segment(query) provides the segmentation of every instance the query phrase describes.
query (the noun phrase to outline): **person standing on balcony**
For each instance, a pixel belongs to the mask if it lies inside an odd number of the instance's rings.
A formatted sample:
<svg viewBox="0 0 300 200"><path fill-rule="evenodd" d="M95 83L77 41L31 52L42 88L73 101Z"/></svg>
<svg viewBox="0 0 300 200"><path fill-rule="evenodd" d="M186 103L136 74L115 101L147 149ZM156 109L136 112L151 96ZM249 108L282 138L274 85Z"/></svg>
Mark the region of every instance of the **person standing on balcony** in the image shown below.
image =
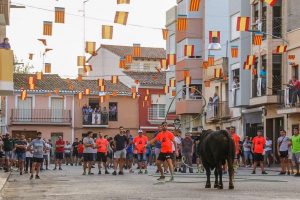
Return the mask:
<svg viewBox="0 0 300 200"><path fill-rule="evenodd" d="M217 117L218 113L219 99L219 97L217 93L215 93L213 99L214 114L215 117Z"/></svg>
<svg viewBox="0 0 300 200"><path fill-rule="evenodd" d="M266 75L266 70L264 66L262 66L260 70L259 77L260 75L261 81L261 95L265 95L266 93L266 77L267 73Z"/></svg>
<svg viewBox="0 0 300 200"><path fill-rule="evenodd" d="M279 175L285 175L287 171L288 148L289 142L290 141L289 137L286 136L286 131L284 130L280 130L280 136L277 141L277 151L279 158L280 156L281 172L280 171Z"/></svg>
<svg viewBox="0 0 300 200"><path fill-rule="evenodd" d="M294 90L292 96L292 106L296 106L295 105L297 101L297 96L298 96L300 100L300 81L295 78L297 77L293 76L292 79L292 84L294 88Z"/></svg>
<svg viewBox="0 0 300 200"><path fill-rule="evenodd" d="M267 174L267 173L264 169L264 158L263 154L266 141L261 130L258 130L257 132L257 136L253 138L252 145L252 151L254 154L254 161L253 170L252 174L256 174L256 167L258 163L260 163L261 171L262 169L262 174Z"/></svg>
<svg viewBox="0 0 300 200"><path fill-rule="evenodd" d="M9 44L9 39L8 38L4 38L2 43L0 43L0 49L11 49L10 42Z"/></svg>
<svg viewBox="0 0 300 200"><path fill-rule="evenodd" d="M57 169L57 165L59 166L59 170L62 170L61 166L64 155L64 153L65 141L63 141L62 136L59 136L57 141L56 142L55 157L55 166L53 170L56 170Z"/></svg>
<svg viewBox="0 0 300 200"><path fill-rule="evenodd" d="M299 130L298 128L294 128L294 134L291 139L291 143L290 144L292 148L291 147L292 151L292 156L293 160L295 163L296 168L296 172L295 176L299 177L300 175L299 167L300 161L300 139Z"/></svg>

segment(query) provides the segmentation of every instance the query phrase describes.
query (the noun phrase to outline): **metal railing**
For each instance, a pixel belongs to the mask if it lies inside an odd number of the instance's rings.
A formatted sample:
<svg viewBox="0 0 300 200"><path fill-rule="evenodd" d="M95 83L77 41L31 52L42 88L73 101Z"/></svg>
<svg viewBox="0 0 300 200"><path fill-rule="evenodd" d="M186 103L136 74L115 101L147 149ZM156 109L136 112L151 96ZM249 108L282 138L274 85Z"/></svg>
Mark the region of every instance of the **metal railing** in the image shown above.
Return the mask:
<svg viewBox="0 0 300 200"><path fill-rule="evenodd" d="M279 97L279 105L280 103L281 107L286 108L296 107L300 107L300 96L298 96L297 91L297 89L293 88L285 88L284 90L280 90L278 93Z"/></svg>
<svg viewBox="0 0 300 200"><path fill-rule="evenodd" d="M152 64L136 63L132 63L130 64L126 64L126 70L132 71L143 72L152 72L156 71L155 67L159 66L159 62L158 64L150 63Z"/></svg>
<svg viewBox="0 0 300 200"><path fill-rule="evenodd" d="M155 108L151 107L153 108L148 108L148 120L151 121L159 120L163 120L165 119L166 109L164 108Z"/></svg>
<svg viewBox="0 0 300 200"><path fill-rule="evenodd" d="M229 105L227 101L223 101L225 102L220 102L216 104L210 103L212 104L208 104L206 112L206 119L209 120L218 120L224 118L230 117L231 116L230 113Z"/></svg>
<svg viewBox="0 0 300 200"><path fill-rule="evenodd" d="M90 113L84 114L82 115L83 119L83 125L108 125L109 118L109 114L107 113L103 113L103 112L101 113Z"/></svg>
<svg viewBox="0 0 300 200"><path fill-rule="evenodd" d="M277 36L275 37L280 37L281 39L282 35L282 18L280 17L274 17L273 20L272 26L273 25L272 31L272 35Z"/></svg>
<svg viewBox="0 0 300 200"><path fill-rule="evenodd" d="M24 124L28 123L45 124L71 124L72 119L71 114L71 110L55 109L12 109L11 120L12 123L20 123Z"/></svg>

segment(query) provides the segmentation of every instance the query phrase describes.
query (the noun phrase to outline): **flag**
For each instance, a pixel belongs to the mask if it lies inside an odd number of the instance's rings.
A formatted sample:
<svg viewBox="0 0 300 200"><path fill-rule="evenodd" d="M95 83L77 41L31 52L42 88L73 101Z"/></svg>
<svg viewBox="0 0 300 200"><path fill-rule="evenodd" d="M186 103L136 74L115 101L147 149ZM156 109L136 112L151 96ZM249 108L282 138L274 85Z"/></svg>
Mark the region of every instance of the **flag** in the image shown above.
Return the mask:
<svg viewBox="0 0 300 200"><path fill-rule="evenodd" d="M176 87L176 80L174 79L170 79L169 82L169 87Z"/></svg>
<svg viewBox="0 0 300 200"><path fill-rule="evenodd" d="M139 85L137 84L139 84L139 80L135 80L135 84Z"/></svg>
<svg viewBox="0 0 300 200"><path fill-rule="evenodd" d="M117 84L119 80L118 81L118 76L111 76L111 83L116 84Z"/></svg>
<svg viewBox="0 0 300 200"><path fill-rule="evenodd" d="M185 70L184 72L183 70L183 77L185 78L189 76L190 75L189 71Z"/></svg>
<svg viewBox="0 0 300 200"><path fill-rule="evenodd" d="M38 39L39 41L43 43L44 46L47 46L47 42L46 39Z"/></svg>
<svg viewBox="0 0 300 200"><path fill-rule="evenodd" d="M92 70L92 65L85 65L84 68L84 72L87 73L94 70Z"/></svg>
<svg viewBox="0 0 300 200"><path fill-rule="evenodd" d="M246 70L250 70L252 66L253 65L248 65L245 61L244 63L244 69Z"/></svg>
<svg viewBox="0 0 300 200"><path fill-rule="evenodd" d="M210 87L210 81L204 81L205 88L206 87Z"/></svg>
<svg viewBox="0 0 300 200"><path fill-rule="evenodd" d="M222 69L220 68L216 69L214 69L214 78L220 78L222 75Z"/></svg>
<svg viewBox="0 0 300 200"><path fill-rule="evenodd" d="M169 93L169 86L165 85L164 88L164 90L165 94Z"/></svg>
<svg viewBox="0 0 300 200"><path fill-rule="evenodd" d="M98 86L104 86L105 84L105 83L104 79L98 79Z"/></svg>
<svg viewBox="0 0 300 200"><path fill-rule="evenodd" d="M27 91L26 90L22 90L21 93L21 100L23 100L24 101L27 97Z"/></svg>
<svg viewBox="0 0 300 200"><path fill-rule="evenodd" d="M128 14L128 12L118 11L117 11L115 15L114 23L125 25L127 24Z"/></svg>
<svg viewBox="0 0 300 200"><path fill-rule="evenodd" d="M208 66L214 66L214 56L210 56L212 55L208 56Z"/></svg>
<svg viewBox="0 0 300 200"><path fill-rule="evenodd" d="M256 61L256 56L254 55L248 55L247 57L246 64L249 65L254 65Z"/></svg>
<svg viewBox="0 0 300 200"><path fill-rule="evenodd" d="M265 2L271 6L274 6L277 2L277 0L264 0Z"/></svg>
<svg viewBox="0 0 300 200"><path fill-rule="evenodd" d="M203 61L202 65L204 69L208 69L209 66L208 61Z"/></svg>
<svg viewBox="0 0 300 200"><path fill-rule="evenodd" d="M33 59L33 55L35 54L29 53L29 60L32 60Z"/></svg>
<svg viewBox="0 0 300 200"><path fill-rule="evenodd" d="M220 43L220 31L209 31L209 43ZM217 38L217 41L213 41L213 38Z"/></svg>
<svg viewBox="0 0 300 200"><path fill-rule="evenodd" d="M41 72L36 72L36 79L38 80L42 80L42 77L43 73Z"/></svg>
<svg viewBox="0 0 300 200"><path fill-rule="evenodd" d="M100 103L104 103L105 99L104 100L104 96L100 96L99 99L100 97Z"/></svg>
<svg viewBox="0 0 300 200"><path fill-rule="evenodd" d="M113 97L117 96L117 91L113 91L112 94L112 96L115 96Z"/></svg>
<svg viewBox="0 0 300 200"><path fill-rule="evenodd" d="M29 90L34 90L35 88L35 84L29 84Z"/></svg>
<svg viewBox="0 0 300 200"><path fill-rule="evenodd" d="M31 77L28 77L28 83L29 85L34 84L35 84L35 80L33 76L29 76Z"/></svg>
<svg viewBox="0 0 300 200"><path fill-rule="evenodd" d="M65 21L65 8L59 7L55 7L55 23L64 23Z"/></svg>
<svg viewBox="0 0 300 200"><path fill-rule="evenodd" d="M46 48L45 51L46 54L48 51L52 51L54 49L48 48Z"/></svg>
<svg viewBox="0 0 300 200"><path fill-rule="evenodd" d="M252 69L252 75L255 75L253 76L257 75L257 69L253 68L255 69Z"/></svg>
<svg viewBox="0 0 300 200"><path fill-rule="evenodd" d="M126 63L132 63L133 60L132 55L126 55L125 57Z"/></svg>
<svg viewBox="0 0 300 200"><path fill-rule="evenodd" d="M191 76L187 76L186 78L185 76L185 85L188 86L190 85L192 80Z"/></svg>
<svg viewBox="0 0 300 200"><path fill-rule="evenodd" d="M59 89L54 89L54 93L57 95L59 95Z"/></svg>
<svg viewBox="0 0 300 200"><path fill-rule="evenodd" d="M167 57L167 66L172 65L176 65L176 54L168 54Z"/></svg>
<svg viewBox="0 0 300 200"><path fill-rule="evenodd" d="M78 94L78 99L81 100L83 96L83 94L84 93L80 92Z"/></svg>
<svg viewBox="0 0 300 200"><path fill-rule="evenodd" d="M109 101L110 97L111 96L107 93L105 96L105 100L108 101Z"/></svg>
<svg viewBox="0 0 300 200"><path fill-rule="evenodd" d="M77 56L77 66L85 66L86 60L85 56Z"/></svg>
<svg viewBox="0 0 300 200"><path fill-rule="evenodd" d="M99 87L99 91L101 92L105 92L106 90L105 91L105 86L103 85Z"/></svg>
<svg viewBox="0 0 300 200"><path fill-rule="evenodd" d="M279 45L278 47L277 45L276 53L282 53L286 52L287 48L287 45Z"/></svg>
<svg viewBox="0 0 300 200"><path fill-rule="evenodd" d="M184 48L184 56L189 56L187 57L191 56L194 56L194 45L185 45Z"/></svg>
<svg viewBox="0 0 300 200"><path fill-rule="evenodd" d="M228 76L224 75L226 76L223 76L223 80L226 81L228 80Z"/></svg>
<svg viewBox="0 0 300 200"><path fill-rule="evenodd" d="M243 17L245 16L241 17L243 16L237 18L237 26L236 30L239 31L248 31L249 29L250 21L250 17Z"/></svg>
<svg viewBox="0 0 300 200"><path fill-rule="evenodd" d="M69 91L70 90L74 90L74 84L73 86L72 84L68 86Z"/></svg>
<svg viewBox="0 0 300 200"><path fill-rule="evenodd" d="M126 66L126 60L123 58L121 58L119 64L119 68L125 68Z"/></svg>
<svg viewBox="0 0 300 200"><path fill-rule="evenodd" d="M137 95L137 93L135 92L132 93L132 98L135 99L136 99Z"/></svg>
<svg viewBox="0 0 300 200"><path fill-rule="evenodd" d="M176 95L176 90L172 90L172 96L175 97Z"/></svg>
<svg viewBox="0 0 300 200"><path fill-rule="evenodd" d="M162 29L163 39L163 40L167 40L168 39L169 31L168 29Z"/></svg>
<svg viewBox="0 0 300 200"><path fill-rule="evenodd" d="M148 96L144 96L144 101L148 101Z"/></svg>
<svg viewBox="0 0 300 200"><path fill-rule="evenodd" d="M291 60L295 60L295 55L288 55L288 59Z"/></svg>
<svg viewBox="0 0 300 200"><path fill-rule="evenodd" d="M146 95L150 95L150 93L149 89L146 89Z"/></svg>
<svg viewBox="0 0 300 200"><path fill-rule="evenodd" d="M45 63L44 69L44 73L51 73L51 63Z"/></svg>
<svg viewBox="0 0 300 200"><path fill-rule="evenodd" d="M160 68L166 70L167 70L168 66L168 64L167 59L161 59L160 62ZM160 71L159 70L159 72L160 72Z"/></svg>
<svg viewBox="0 0 300 200"><path fill-rule="evenodd" d="M113 37L113 26L106 25L102 25L102 39L112 39Z"/></svg>
<svg viewBox="0 0 300 200"><path fill-rule="evenodd" d="M82 80L82 75L79 74L77 78L77 79L80 83Z"/></svg>
<svg viewBox="0 0 300 200"><path fill-rule="evenodd" d="M231 46L231 54L232 58L237 58L238 56L238 46Z"/></svg>
<svg viewBox="0 0 300 200"><path fill-rule="evenodd" d="M263 34L255 34L253 38L253 45L258 45L258 46L262 45L262 42Z"/></svg>
<svg viewBox="0 0 300 200"><path fill-rule="evenodd" d="M130 0L117 0L117 4L130 4Z"/></svg>
<svg viewBox="0 0 300 200"><path fill-rule="evenodd" d="M85 89L85 93L84 91L85 95L89 95L90 93L90 89Z"/></svg>
<svg viewBox="0 0 300 200"><path fill-rule="evenodd" d="M178 16L177 23L177 30L180 31L186 31L187 29L187 20L186 16Z"/></svg>
<svg viewBox="0 0 300 200"><path fill-rule="evenodd" d="M141 49L140 44L133 44L133 56L136 57L141 57Z"/></svg>
<svg viewBox="0 0 300 200"><path fill-rule="evenodd" d="M189 11L194 12L195 11L199 11L200 9L200 0L190 0L190 4Z"/></svg>
<svg viewBox="0 0 300 200"><path fill-rule="evenodd" d="M93 55L95 54L96 50L96 42L92 42L88 41L86 43L85 52L90 54Z"/></svg>
<svg viewBox="0 0 300 200"><path fill-rule="evenodd" d="M131 93L136 93L137 92L137 88L136 87L132 87L131 89Z"/></svg>
<svg viewBox="0 0 300 200"><path fill-rule="evenodd" d="M43 24L43 35L51 36L52 34L52 22L48 21L44 21Z"/></svg>

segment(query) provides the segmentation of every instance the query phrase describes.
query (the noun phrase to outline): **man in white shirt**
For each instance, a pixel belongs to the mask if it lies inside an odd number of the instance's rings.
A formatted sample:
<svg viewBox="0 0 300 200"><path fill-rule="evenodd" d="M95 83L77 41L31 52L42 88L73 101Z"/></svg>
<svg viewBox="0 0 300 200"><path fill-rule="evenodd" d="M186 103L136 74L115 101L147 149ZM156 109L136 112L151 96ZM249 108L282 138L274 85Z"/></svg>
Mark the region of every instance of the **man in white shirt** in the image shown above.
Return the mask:
<svg viewBox="0 0 300 200"><path fill-rule="evenodd" d="M174 172L178 172L177 171L181 172L181 167L180 165L182 156L181 153L182 140L181 136L181 132L180 130L176 130L175 133L175 137L174 139L177 145L178 153L179 153L177 157L175 154L175 148L173 143L172 142L172 147L174 154L174 158L173 162L174 166ZM179 170L176 169L178 168Z"/></svg>
<svg viewBox="0 0 300 200"><path fill-rule="evenodd" d="M64 147L65 160L66 164L66 165L71 164L71 152L72 146L69 141L66 141L66 143Z"/></svg>
<svg viewBox="0 0 300 200"><path fill-rule="evenodd" d="M45 143L45 147L46 147L44 151L43 157L44 161L44 164L46 168L47 171L48 169L48 168L50 161L49 163L50 157L50 152L51 146L44 138ZM43 166L41 166L41 170L43 170Z"/></svg>

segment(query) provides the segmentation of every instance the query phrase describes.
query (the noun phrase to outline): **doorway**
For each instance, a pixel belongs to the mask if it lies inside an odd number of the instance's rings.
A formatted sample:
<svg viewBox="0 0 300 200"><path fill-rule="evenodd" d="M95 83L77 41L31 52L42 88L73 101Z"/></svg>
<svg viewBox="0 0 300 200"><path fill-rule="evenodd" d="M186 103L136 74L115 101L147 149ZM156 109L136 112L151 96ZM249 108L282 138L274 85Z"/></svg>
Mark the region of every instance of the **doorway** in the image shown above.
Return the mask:
<svg viewBox="0 0 300 200"><path fill-rule="evenodd" d="M276 160L279 160L279 158L276 152L277 152L277 139L278 139L280 135L280 131L284 126L284 118L282 117L278 118L274 118L268 119L266 121L266 137L267 137L272 140L273 144L273 155L277 156L276 157Z"/></svg>

